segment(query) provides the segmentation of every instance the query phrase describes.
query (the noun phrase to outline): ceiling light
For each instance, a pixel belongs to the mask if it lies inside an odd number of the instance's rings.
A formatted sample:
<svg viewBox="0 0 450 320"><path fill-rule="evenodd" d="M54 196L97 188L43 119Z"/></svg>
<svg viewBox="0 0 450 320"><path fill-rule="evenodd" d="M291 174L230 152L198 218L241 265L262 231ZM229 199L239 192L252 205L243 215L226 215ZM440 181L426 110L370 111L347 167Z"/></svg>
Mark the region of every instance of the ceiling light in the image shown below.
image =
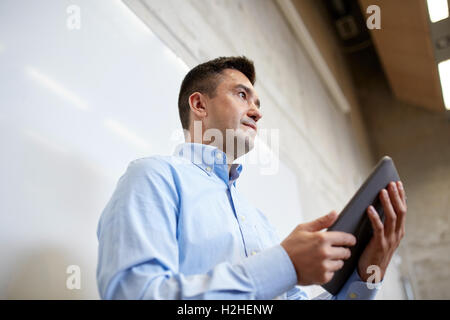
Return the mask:
<svg viewBox="0 0 450 320"><path fill-rule="evenodd" d="M427 0L427 2L428 10L431 22L435 23L436 22L440 21L449 17L449 11L448 4L447 0Z"/></svg>
<svg viewBox="0 0 450 320"><path fill-rule="evenodd" d="M450 59L448 59L448 60L440 62L438 65L439 72L442 90L443 97L445 106L447 110L450 110Z"/></svg>

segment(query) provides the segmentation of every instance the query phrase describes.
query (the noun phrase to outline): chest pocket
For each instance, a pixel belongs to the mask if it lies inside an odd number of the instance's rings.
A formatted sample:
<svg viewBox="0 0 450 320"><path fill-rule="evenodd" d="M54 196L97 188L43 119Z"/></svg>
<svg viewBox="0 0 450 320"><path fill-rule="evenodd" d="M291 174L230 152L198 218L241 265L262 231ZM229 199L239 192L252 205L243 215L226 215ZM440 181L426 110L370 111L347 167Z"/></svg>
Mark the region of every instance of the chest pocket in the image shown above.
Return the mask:
<svg viewBox="0 0 450 320"><path fill-rule="evenodd" d="M252 234L252 239L257 242L260 251L271 247L278 243L277 238L275 231L263 213L258 209L252 205L244 198L241 195L239 198L239 206L238 215L240 214L245 215L245 219L244 224L247 224L248 228L247 230L251 230Z"/></svg>

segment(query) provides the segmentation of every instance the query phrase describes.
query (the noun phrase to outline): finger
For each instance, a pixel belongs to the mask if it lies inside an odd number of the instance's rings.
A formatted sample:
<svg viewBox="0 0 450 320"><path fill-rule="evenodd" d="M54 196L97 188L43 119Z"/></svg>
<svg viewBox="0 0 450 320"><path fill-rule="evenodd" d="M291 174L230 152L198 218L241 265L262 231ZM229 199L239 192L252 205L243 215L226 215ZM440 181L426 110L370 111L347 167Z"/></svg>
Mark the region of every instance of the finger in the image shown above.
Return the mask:
<svg viewBox="0 0 450 320"><path fill-rule="evenodd" d="M394 233L395 229L396 219L396 214L390 200L390 197L386 189L381 190L381 200L386 218L384 230L385 230L385 234L386 236L390 236Z"/></svg>
<svg viewBox="0 0 450 320"><path fill-rule="evenodd" d="M328 272L334 272L342 268L344 264L344 261L342 260L330 260L328 261L327 262L327 268Z"/></svg>
<svg viewBox="0 0 450 320"><path fill-rule="evenodd" d="M331 281L334 276L334 272L327 272L325 273L326 281L325 283L329 282L330 281Z"/></svg>
<svg viewBox="0 0 450 320"><path fill-rule="evenodd" d="M324 233L324 237L325 236L327 241L332 245L339 246L352 246L356 244L356 238L352 234L338 231L331 231Z"/></svg>
<svg viewBox="0 0 450 320"><path fill-rule="evenodd" d="M391 187L393 191L395 194L394 207L396 212L397 218L397 220L395 228L395 233L400 234L404 228L405 219L406 213L406 206L404 203L400 194L400 190L397 187L398 183L392 183Z"/></svg>
<svg viewBox="0 0 450 320"><path fill-rule="evenodd" d="M401 198L405 207L406 207L406 201L407 199L405 190L401 181L398 181L397 184L398 190Z"/></svg>
<svg viewBox="0 0 450 320"><path fill-rule="evenodd" d="M382 237L383 235L384 227L383 223L380 218L379 214L376 211L373 206L369 206L367 210L369 218L370 219L373 230L374 236L377 237Z"/></svg>
<svg viewBox="0 0 450 320"><path fill-rule="evenodd" d="M334 210L328 214L310 222L309 222L299 225L299 230L308 231L310 232L319 231L332 225L336 219L338 215L336 211Z"/></svg>
<svg viewBox="0 0 450 320"><path fill-rule="evenodd" d="M329 259L334 260L345 260L351 257L351 253L350 249L342 247L332 247L332 249L330 249Z"/></svg>
<svg viewBox="0 0 450 320"><path fill-rule="evenodd" d="M398 188L397 190L397 185L395 182L391 182L389 185L391 197L391 202L393 206L398 218L399 213L404 211L405 210L404 208L403 199L402 201Z"/></svg>

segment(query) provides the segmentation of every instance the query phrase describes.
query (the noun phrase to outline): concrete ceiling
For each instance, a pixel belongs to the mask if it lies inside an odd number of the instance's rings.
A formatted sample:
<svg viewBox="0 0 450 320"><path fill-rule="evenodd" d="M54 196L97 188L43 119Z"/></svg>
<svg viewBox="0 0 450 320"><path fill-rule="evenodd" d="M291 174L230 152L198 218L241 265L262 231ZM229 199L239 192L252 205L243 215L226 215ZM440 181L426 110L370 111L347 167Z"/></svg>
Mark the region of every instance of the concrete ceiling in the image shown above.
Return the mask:
<svg viewBox="0 0 450 320"><path fill-rule="evenodd" d="M367 7L375 3L381 8L381 29L368 30L393 95L399 100L434 111L445 112L445 108L436 61L448 56L450 48L434 51L433 44L439 36L448 35L448 25L450 21L430 25L426 0L368 0L358 0L352 7L364 15L359 22L362 28L366 28L365 20L369 15L365 13ZM330 4L324 1L298 0L291 0L294 7L306 26L320 52L329 68L350 104L354 103L354 99L350 81L345 71L345 67L339 54L339 47L343 48L350 43L339 42L339 37L333 30L335 22L328 14L324 5ZM363 41L363 35L356 43ZM350 2L344 2L349 6ZM356 16L354 12L349 14ZM277 0L281 2L285 0Z"/></svg>
<svg viewBox="0 0 450 320"><path fill-rule="evenodd" d="M440 82L432 44L428 13L425 0L379 0L375 2L381 8L381 30L374 29L370 31L375 46L390 86L395 96L400 100L436 111L445 111ZM360 7L365 10L369 5L373 4L373 0L359 0Z"/></svg>

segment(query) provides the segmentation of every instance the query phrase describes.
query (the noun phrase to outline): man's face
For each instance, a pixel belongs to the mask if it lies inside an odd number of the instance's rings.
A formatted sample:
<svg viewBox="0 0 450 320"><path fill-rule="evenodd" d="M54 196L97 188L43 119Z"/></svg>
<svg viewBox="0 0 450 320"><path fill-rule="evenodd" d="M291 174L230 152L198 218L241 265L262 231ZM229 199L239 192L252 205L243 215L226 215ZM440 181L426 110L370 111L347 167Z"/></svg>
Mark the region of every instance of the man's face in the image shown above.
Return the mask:
<svg viewBox="0 0 450 320"><path fill-rule="evenodd" d="M253 86L247 77L239 71L232 69L224 69L221 74L221 79L216 89L214 98L206 98L207 104L206 109L207 115L204 119L204 125L205 129L215 128L222 132L224 145L229 137L226 137L227 129L233 129L233 139L235 146L235 150L231 150L225 144L223 150L228 154L234 154L234 158L238 157L251 150L254 145L254 141L257 131L257 122L262 116L259 107L260 103ZM236 150L239 145L245 145L245 151Z"/></svg>

